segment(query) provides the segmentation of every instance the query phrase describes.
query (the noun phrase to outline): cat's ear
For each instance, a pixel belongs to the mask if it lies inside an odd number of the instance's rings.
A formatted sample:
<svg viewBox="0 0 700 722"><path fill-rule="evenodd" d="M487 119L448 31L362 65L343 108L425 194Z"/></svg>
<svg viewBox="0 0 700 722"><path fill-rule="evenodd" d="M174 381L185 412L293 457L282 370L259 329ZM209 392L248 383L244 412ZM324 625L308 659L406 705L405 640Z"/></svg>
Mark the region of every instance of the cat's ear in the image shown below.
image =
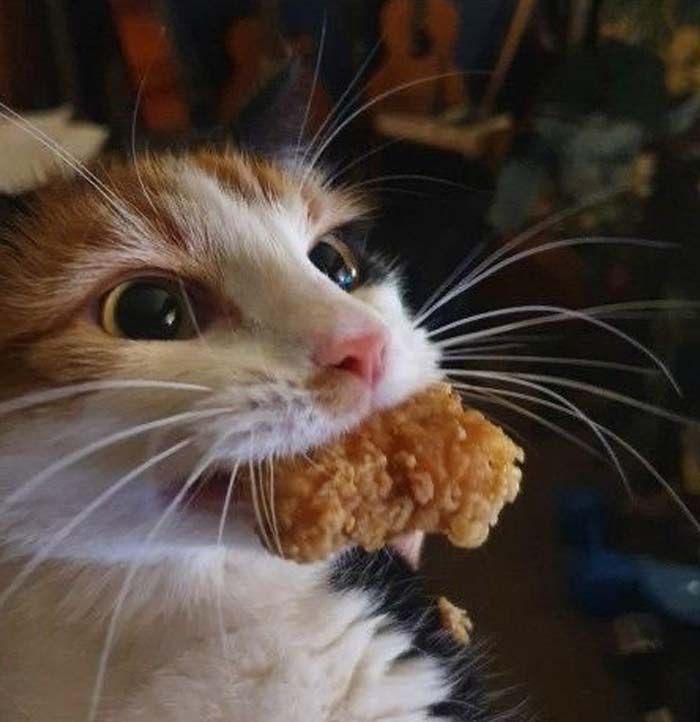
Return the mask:
<svg viewBox="0 0 700 722"><path fill-rule="evenodd" d="M307 114L307 106L312 89L310 81L304 70L302 60L292 59L256 94L242 111L234 125L234 133L241 147L254 153L272 157L293 159L295 155L305 150L307 139L303 138L308 128L304 127Z"/></svg>

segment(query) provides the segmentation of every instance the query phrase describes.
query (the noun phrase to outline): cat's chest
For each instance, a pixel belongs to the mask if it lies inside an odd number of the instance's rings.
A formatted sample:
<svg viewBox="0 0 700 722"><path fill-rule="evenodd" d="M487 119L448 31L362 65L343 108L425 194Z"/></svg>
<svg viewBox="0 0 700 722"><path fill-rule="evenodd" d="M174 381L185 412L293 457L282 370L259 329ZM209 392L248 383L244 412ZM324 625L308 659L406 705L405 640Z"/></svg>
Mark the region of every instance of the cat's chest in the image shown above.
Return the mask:
<svg viewBox="0 0 700 722"><path fill-rule="evenodd" d="M143 623L130 624L128 637L117 634L105 672L98 722L337 722L424 722L433 718L441 703L453 695L450 667L438 656L417 650L415 633L379 599L375 590L334 575L294 571L294 583L280 578L284 566L243 579L239 568L237 580L231 578L211 595L176 615L163 598L160 608L143 613ZM0 718L5 722L20 722L29 717L37 722L73 722L85 719L94 690L110 615L100 623L68 621L57 608L54 618L34 619L32 623L7 626L2 630L5 641L0 676ZM39 605L44 611L51 606L44 598Z"/></svg>

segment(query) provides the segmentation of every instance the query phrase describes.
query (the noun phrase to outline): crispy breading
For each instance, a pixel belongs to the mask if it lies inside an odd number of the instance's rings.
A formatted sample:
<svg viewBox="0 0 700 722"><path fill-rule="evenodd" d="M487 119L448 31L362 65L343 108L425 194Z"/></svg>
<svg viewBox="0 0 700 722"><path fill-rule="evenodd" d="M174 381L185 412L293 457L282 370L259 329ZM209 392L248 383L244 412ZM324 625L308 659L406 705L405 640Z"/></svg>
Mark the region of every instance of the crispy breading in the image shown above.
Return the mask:
<svg viewBox="0 0 700 722"><path fill-rule="evenodd" d="M520 487L523 452L505 433L476 410L464 409L458 396L445 384L437 384L394 408L372 416L358 428L334 442L313 451L307 456L284 461L276 466L274 504L278 539L285 556L302 561L319 560L348 545L360 545L369 550L380 548L397 535L414 530L444 534L456 546L473 549L484 542L504 505L514 500Z"/></svg>

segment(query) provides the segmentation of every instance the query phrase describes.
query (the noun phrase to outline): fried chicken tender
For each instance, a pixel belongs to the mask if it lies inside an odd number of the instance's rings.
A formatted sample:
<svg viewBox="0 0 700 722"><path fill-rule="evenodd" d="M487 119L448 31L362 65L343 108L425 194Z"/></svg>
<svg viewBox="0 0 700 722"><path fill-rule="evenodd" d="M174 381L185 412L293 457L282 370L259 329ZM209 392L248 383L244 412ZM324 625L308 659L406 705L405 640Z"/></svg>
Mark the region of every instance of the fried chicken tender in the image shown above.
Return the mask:
<svg viewBox="0 0 700 722"><path fill-rule="evenodd" d="M311 452L309 456L286 460L275 466L274 529L267 529L267 538L275 537L284 556L301 561L319 560L348 545L359 545L368 550L378 549L400 534L417 530L445 535L457 547L472 548L483 544L505 504L513 501L519 490L524 453L505 433L476 410L464 409L457 394L446 384L437 384L394 408L378 413L338 440Z"/></svg>

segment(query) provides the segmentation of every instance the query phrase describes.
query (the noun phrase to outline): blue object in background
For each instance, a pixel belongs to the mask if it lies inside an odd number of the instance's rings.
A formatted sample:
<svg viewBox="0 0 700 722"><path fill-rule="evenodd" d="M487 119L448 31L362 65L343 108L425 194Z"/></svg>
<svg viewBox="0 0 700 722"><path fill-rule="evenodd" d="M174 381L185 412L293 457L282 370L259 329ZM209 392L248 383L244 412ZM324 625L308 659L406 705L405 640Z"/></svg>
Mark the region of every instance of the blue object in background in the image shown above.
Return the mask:
<svg viewBox="0 0 700 722"><path fill-rule="evenodd" d="M561 536L568 549L568 579L570 591L575 602L585 613L597 617L609 618L635 611L651 611L689 625L700 626L700 566L671 564L640 556L620 554L605 547L605 535L608 513L606 505L601 495L591 489L575 489L560 495L558 507L558 517Z"/></svg>

